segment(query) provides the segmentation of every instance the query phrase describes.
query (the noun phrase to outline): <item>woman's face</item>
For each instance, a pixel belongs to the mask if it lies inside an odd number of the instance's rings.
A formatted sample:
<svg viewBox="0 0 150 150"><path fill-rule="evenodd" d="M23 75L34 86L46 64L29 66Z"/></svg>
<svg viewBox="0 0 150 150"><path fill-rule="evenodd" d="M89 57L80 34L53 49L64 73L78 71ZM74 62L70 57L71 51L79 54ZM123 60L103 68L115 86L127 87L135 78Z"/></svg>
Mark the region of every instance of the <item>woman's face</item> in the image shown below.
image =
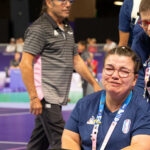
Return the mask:
<svg viewBox="0 0 150 150"><path fill-rule="evenodd" d="M137 79L137 75L134 74L134 63L130 57L126 56L121 56L114 54L112 55L110 55L106 58L102 74L102 83L104 87L107 92L110 92L114 94L118 94L120 95L126 93L127 93L132 89L135 84Z"/></svg>

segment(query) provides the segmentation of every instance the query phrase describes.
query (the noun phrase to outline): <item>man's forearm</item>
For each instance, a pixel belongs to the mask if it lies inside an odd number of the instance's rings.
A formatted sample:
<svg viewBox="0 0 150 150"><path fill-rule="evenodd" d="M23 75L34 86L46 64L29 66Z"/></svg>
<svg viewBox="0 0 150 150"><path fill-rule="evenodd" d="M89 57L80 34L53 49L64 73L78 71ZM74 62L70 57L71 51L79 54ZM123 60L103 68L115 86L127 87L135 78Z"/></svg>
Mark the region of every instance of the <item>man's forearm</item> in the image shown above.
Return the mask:
<svg viewBox="0 0 150 150"><path fill-rule="evenodd" d="M129 32L124 32L120 30L119 33L119 42L118 46L127 46L128 44L129 36Z"/></svg>
<svg viewBox="0 0 150 150"><path fill-rule="evenodd" d="M92 85L93 85L97 82L96 81L94 78L86 65L87 64L80 64L80 66L76 66L75 69L80 75Z"/></svg>
<svg viewBox="0 0 150 150"><path fill-rule="evenodd" d="M33 70L32 66L28 66L24 64L21 63L20 66L22 77L24 83L26 87L29 94L30 99L35 98L33 97L37 97L37 94L36 89L34 83L34 77Z"/></svg>
<svg viewBox="0 0 150 150"><path fill-rule="evenodd" d="M92 74L89 70L87 66L84 62L80 57L81 56L77 57L79 56L74 56L76 57L74 61L74 69L86 80L93 86L95 85L99 86L98 82L96 81Z"/></svg>

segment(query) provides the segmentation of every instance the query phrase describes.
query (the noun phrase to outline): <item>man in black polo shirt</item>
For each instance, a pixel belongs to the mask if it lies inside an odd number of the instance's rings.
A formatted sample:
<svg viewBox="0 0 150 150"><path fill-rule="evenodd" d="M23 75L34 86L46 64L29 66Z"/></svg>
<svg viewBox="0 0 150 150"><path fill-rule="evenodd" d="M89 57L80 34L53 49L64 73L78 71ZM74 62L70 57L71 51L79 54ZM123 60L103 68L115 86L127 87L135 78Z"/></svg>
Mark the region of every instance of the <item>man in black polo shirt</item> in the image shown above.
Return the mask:
<svg viewBox="0 0 150 150"><path fill-rule="evenodd" d="M30 102L30 112L36 115L35 124L35 129L33 130L31 138L27 146L27 150L46 150L49 146L54 149L61 147L61 137L65 122L64 121L61 112L61 106L67 104L68 94L69 91L73 68L84 78L93 85L94 91L101 90L100 86L95 80L88 69L84 62L78 54L75 47L73 35L73 31L65 19L69 16L71 5L74 0L44 0L43 3L42 15L26 30L25 35L24 50L20 66L22 74L23 80L27 88L29 94Z"/></svg>

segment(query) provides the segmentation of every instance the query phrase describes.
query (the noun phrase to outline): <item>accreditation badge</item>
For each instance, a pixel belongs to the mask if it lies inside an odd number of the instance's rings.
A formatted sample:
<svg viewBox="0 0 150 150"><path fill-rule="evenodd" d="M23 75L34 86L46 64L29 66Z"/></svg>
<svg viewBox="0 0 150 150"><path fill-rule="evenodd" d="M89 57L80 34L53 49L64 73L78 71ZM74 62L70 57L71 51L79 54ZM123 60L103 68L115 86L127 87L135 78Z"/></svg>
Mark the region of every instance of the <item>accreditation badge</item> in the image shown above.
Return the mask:
<svg viewBox="0 0 150 150"><path fill-rule="evenodd" d="M127 134L129 132L131 124L131 120L129 119L125 119L127 120L124 120L122 128L122 132L125 134Z"/></svg>

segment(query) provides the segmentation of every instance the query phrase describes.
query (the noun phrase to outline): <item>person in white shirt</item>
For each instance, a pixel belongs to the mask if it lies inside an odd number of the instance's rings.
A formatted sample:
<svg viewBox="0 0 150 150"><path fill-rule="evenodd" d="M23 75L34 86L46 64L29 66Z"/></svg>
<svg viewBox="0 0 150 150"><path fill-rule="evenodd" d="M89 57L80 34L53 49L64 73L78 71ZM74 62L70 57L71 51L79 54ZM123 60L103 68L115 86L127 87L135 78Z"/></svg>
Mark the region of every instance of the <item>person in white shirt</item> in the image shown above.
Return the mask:
<svg viewBox="0 0 150 150"><path fill-rule="evenodd" d="M15 52L16 48L16 43L15 38L11 38L10 41L11 42L7 45L6 50L6 52Z"/></svg>
<svg viewBox="0 0 150 150"><path fill-rule="evenodd" d="M104 51L108 52L110 50L114 48L116 48L117 44L109 38L106 39L106 44L104 46Z"/></svg>

